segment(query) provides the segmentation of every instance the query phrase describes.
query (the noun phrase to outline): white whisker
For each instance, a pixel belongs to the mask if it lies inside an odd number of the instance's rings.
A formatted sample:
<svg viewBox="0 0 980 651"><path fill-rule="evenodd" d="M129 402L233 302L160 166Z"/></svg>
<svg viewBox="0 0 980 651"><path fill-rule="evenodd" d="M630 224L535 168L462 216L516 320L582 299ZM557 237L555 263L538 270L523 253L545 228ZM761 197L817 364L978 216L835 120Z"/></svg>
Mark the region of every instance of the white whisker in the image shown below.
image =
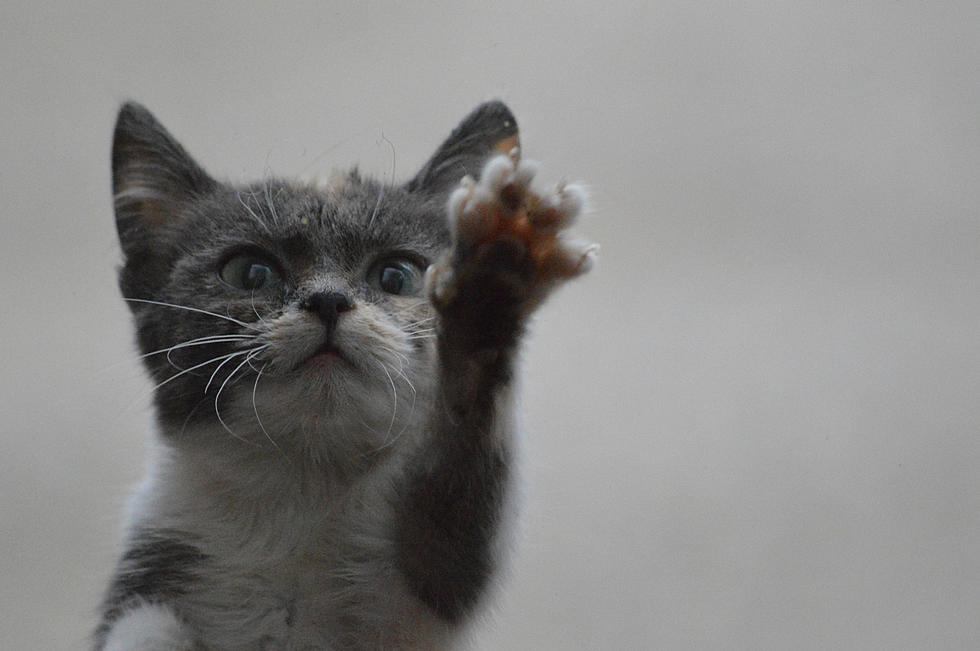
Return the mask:
<svg viewBox="0 0 980 651"><path fill-rule="evenodd" d="M197 345L203 345L213 343L238 343L248 341L254 337L250 336L247 338L238 338L232 339L211 341L200 344L194 344ZM176 369L181 370L181 368L178 364L174 362L171 356L175 349L186 347L182 345L166 350L166 359L168 363Z"/></svg>
<svg viewBox="0 0 980 651"><path fill-rule="evenodd" d="M265 321L261 315L260 315L255 306L254 300L255 296L255 292L254 288L251 292L250 301L253 312L259 320L263 325L267 325Z"/></svg>
<svg viewBox="0 0 980 651"><path fill-rule="evenodd" d="M397 390L393 378L382 361L376 360L377 361L388 378L393 392L393 411L391 420L386 435L386 441L388 436L390 434L394 424L397 412Z"/></svg>
<svg viewBox="0 0 980 651"><path fill-rule="evenodd" d="M220 360L239 355L243 351L237 351L235 352L219 356L208 360L181 371L168 378L162 382L154 386L151 391L155 391L156 390L177 378L185 374L202 367Z"/></svg>
<svg viewBox="0 0 980 651"><path fill-rule="evenodd" d="M273 439L262 422L257 407L256 395L258 384L263 372L268 364L268 361L257 373L252 392L252 399L253 409L258 425L271 444L284 456L286 455Z"/></svg>
<svg viewBox="0 0 980 651"><path fill-rule="evenodd" d="M142 303L185 310L198 313L204 314L229 321L236 324L249 329L256 330L253 325L233 318L229 316L187 306L145 299L131 298L124 298L125 301Z"/></svg>
<svg viewBox="0 0 980 651"><path fill-rule="evenodd" d="M156 355L167 353L180 348L204 345L226 341L231 342L241 340L257 337L253 335L239 334L241 335L216 335L185 341L170 347L161 349L138 355L133 359L140 360ZM99 372L115 368L123 364L129 363L129 359L125 359L108 365ZM181 369L174 364L168 357L168 361L176 368ZM218 339L224 337L230 337L235 339Z"/></svg>
<svg viewBox="0 0 980 651"><path fill-rule="evenodd" d="M405 325L404 328L413 328L433 320L438 317L433 316L427 318L418 320Z"/></svg>
<svg viewBox="0 0 980 651"><path fill-rule="evenodd" d="M384 134L383 129L381 132L381 139L388 144L391 149L392 159L392 163L391 174L389 182L390 186L394 187L395 180L396 164L396 151L394 145Z"/></svg>
<svg viewBox="0 0 980 651"><path fill-rule="evenodd" d="M270 344L266 344L257 348L249 350L245 360L235 367L224 381L216 394L214 403L215 409L215 413L220 423L227 432L237 439L257 447L254 443L248 441L234 433L220 415L219 402L221 393L229 382L250 360L261 352L265 348Z"/></svg>
<svg viewBox="0 0 980 651"><path fill-rule="evenodd" d="M204 394L206 394L215 378L223 366L236 356L239 355L247 355L253 350L251 349L241 351L237 351L236 355L229 357L224 360L214 369L204 389Z"/></svg>
<svg viewBox="0 0 980 651"><path fill-rule="evenodd" d="M253 218L265 231L271 235L272 233L268 226L265 224L264 220L259 217L245 202L241 197L241 193L237 193L238 200L241 204L249 213Z"/></svg>
<svg viewBox="0 0 980 651"><path fill-rule="evenodd" d="M395 357L398 363L399 371L411 362L406 355L399 352L390 347L385 347L386 351Z"/></svg>
<svg viewBox="0 0 980 651"><path fill-rule="evenodd" d="M378 198L373 212L369 221L368 226L370 228L374 221L379 211L382 200L384 193L384 186L382 185L379 190Z"/></svg>
<svg viewBox="0 0 980 651"><path fill-rule="evenodd" d="M408 415L405 419L405 423L399 432L394 437L390 437L391 428L394 422L394 418L385 437L385 441L369 454L376 454L381 451L394 445L401 437L411 424L411 418L415 410L417 397L417 393L414 386L405 374L400 370L396 372L407 382L413 393L412 402Z"/></svg>
<svg viewBox="0 0 980 651"><path fill-rule="evenodd" d="M152 356L169 352L183 348L218 343L231 342L247 340L257 338L257 335L249 335L242 334L238 335L218 335L203 337L187 341L165 348L146 353L138 356L137 359L143 359Z"/></svg>
<svg viewBox="0 0 980 651"><path fill-rule="evenodd" d="M272 215L274 223L279 226L278 216L274 207L272 199L270 195L270 190L269 183L267 180L264 187L264 192L267 206L268 206Z"/></svg>
<svg viewBox="0 0 980 651"><path fill-rule="evenodd" d="M416 389L411 381L405 373L403 369L400 368L396 370L396 373L402 377L409 386L413 393L413 396L417 395ZM414 396L413 401L414 403Z"/></svg>
<svg viewBox="0 0 980 651"><path fill-rule="evenodd" d="M429 300L425 298L420 298L409 304L404 307L403 311L407 311L420 305L429 303Z"/></svg>

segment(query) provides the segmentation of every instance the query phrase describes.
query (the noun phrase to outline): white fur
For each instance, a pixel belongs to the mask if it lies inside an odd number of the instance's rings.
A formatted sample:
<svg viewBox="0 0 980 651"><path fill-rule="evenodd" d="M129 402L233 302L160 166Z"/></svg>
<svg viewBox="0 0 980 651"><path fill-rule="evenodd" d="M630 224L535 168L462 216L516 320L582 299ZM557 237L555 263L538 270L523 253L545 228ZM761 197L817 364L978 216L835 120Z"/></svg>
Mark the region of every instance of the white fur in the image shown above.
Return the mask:
<svg viewBox="0 0 980 651"><path fill-rule="evenodd" d="M277 460L224 442L206 446L196 444L159 448L152 476L141 492L135 525L178 529L188 533L214 564L203 582L174 602L190 630L201 632L203 645L211 651L237 651L256 648L299 649L385 648L414 649L451 648L465 631L451 629L411 596L394 569L391 498L408 445L402 446L379 467L350 483L332 480L317 468L281 457ZM110 640L131 640L126 632L154 619L138 619L139 610L119 633L123 620L114 625ZM512 418L501 418L500 440L512 440ZM185 641L180 624L171 616L169 620L174 644ZM147 640L157 640L156 626L146 630ZM162 622L166 609L152 609ZM187 432L199 441L204 432ZM495 548L503 557L507 544ZM141 649L138 645L106 648Z"/></svg>
<svg viewBox="0 0 980 651"><path fill-rule="evenodd" d="M187 592L171 603L200 643L212 651L270 648L278 649L405 648L430 649L451 646L463 630L450 628L411 595L395 569L392 505L405 462L420 442L432 400L434 353L430 339L422 350L412 347L405 332L361 304L341 317L333 340L348 359L320 369L301 363L321 345L323 327L308 312L290 311L259 324L261 341L269 346L255 361L255 369L266 369L257 382L229 382L217 407L229 432L218 426L188 426L158 446L150 475L133 506L133 526L181 531L209 560L206 571ZM114 623L109 640L129 640L128 632L154 613L161 622L168 610L154 607L133 612L131 621ZM499 418L500 440L511 439L511 418ZM173 640L182 641L180 623L171 616ZM406 314L406 320L418 320L419 314ZM157 640L156 626L146 632Z"/></svg>
<svg viewBox="0 0 980 651"><path fill-rule="evenodd" d="M104 646L104 651L188 651L193 648L191 638L183 625L168 607L152 604L139 604L123 614L114 624Z"/></svg>

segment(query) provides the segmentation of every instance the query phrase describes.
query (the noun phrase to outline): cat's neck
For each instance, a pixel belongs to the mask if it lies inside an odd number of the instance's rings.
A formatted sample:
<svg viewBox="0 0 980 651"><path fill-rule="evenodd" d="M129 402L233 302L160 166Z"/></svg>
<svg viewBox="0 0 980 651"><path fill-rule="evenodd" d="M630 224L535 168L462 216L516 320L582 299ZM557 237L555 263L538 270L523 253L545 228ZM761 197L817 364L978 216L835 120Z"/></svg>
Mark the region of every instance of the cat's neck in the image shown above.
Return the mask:
<svg viewBox="0 0 980 651"><path fill-rule="evenodd" d="M247 528L258 522L270 530L284 530L294 525L296 520L312 521L329 517L363 489L369 474L347 468L342 470L317 458L303 455L295 449L252 446L239 441L198 435L175 441L164 439L156 451L153 473L144 493L144 507L159 520L163 518L176 528L190 528L224 526L230 529Z"/></svg>

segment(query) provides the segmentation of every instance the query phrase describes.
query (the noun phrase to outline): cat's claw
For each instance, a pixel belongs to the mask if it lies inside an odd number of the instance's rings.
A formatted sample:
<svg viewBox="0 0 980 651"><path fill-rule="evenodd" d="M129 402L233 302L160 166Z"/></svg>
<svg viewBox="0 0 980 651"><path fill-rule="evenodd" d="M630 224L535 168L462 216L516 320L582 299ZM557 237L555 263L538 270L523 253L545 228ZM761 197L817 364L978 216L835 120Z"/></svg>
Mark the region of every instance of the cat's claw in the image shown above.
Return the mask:
<svg viewBox="0 0 980 651"><path fill-rule="evenodd" d="M525 304L529 310L540 301L557 282L584 274L594 266L598 246L565 234L583 210L586 200L586 192L580 185L559 183L548 194L540 195L530 188L538 166L532 161L520 160L519 151L515 149L507 155L496 156L486 163L478 181L467 175L448 199L448 217L453 239L453 250L429 270L430 295L437 308L446 309L471 281L488 282L496 278L506 285L507 293Z"/></svg>

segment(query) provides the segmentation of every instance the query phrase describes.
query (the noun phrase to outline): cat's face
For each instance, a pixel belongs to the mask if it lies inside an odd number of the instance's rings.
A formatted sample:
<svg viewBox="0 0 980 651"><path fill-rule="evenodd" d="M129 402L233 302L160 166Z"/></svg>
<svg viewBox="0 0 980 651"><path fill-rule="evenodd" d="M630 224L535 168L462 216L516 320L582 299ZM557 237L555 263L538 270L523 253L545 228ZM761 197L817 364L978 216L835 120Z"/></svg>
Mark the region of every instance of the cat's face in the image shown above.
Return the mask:
<svg viewBox="0 0 980 651"><path fill-rule="evenodd" d="M216 420L230 434L253 440L257 428L280 446L297 437L317 437L325 426L397 434L432 374L434 318L422 291L424 270L448 243L446 231L433 206L403 190L352 179L333 194L276 182L246 189L220 188L205 200L189 203L169 272L149 281L160 285L147 297L132 295L142 347L146 352L177 348L145 358L157 384L157 404L170 427Z"/></svg>
<svg viewBox="0 0 980 651"><path fill-rule="evenodd" d="M143 108L128 104L119 115L113 152L117 221L126 261L119 282L135 315L139 343L154 382L157 411L168 436L226 437L230 444L272 447L322 455L370 454L391 444L430 399L435 373L435 316L423 290L425 268L451 244L443 215L447 179L468 173L499 133L472 146L445 153L456 132L416 178L404 186L384 185L352 175L326 189L274 180L248 187L235 187L212 180ZM497 129L515 131L511 120Z"/></svg>

